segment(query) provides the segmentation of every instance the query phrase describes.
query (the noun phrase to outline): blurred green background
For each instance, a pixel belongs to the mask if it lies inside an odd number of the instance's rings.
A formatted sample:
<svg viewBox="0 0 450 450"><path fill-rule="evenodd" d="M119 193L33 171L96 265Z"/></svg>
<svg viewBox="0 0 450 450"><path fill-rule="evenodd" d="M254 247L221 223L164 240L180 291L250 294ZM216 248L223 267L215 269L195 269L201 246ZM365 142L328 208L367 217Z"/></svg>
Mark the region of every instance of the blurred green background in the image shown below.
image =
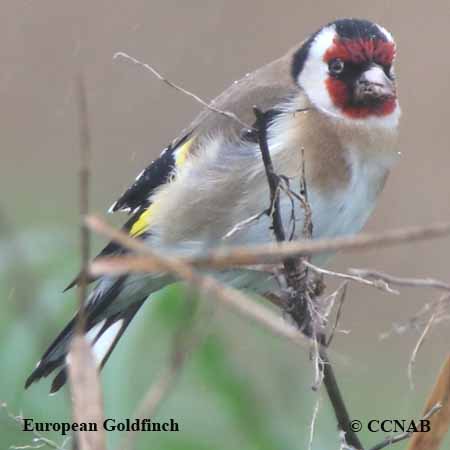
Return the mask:
<svg viewBox="0 0 450 450"><path fill-rule="evenodd" d="M325 23L338 17L353 16L376 20L393 32L398 44L397 72L403 113L400 146L403 156L392 174L368 230L374 231L450 218L449 149L450 60L448 54L450 9L447 0L426 3L417 1L293 1L182 0L111 2L87 2L4 0L0 20L0 115L2 123L0 195L0 397L11 411L43 421L70 420L67 391L48 398L48 380L23 391L23 382L48 344L73 313L76 303L75 293L60 293L78 268L77 170L78 166L78 136L73 87L74 76L82 70L86 78L93 143L92 211L104 212L141 169L200 111L192 100L164 86L140 68L111 58L116 51L123 51L153 64L171 79L209 100L241 75L273 59ZM158 419L175 418L180 424L180 433L141 433L138 442L139 449L307 449L310 422L317 395L311 391L313 375L307 353L220 308L207 322L210 334L186 365L176 387L158 414ZM395 322L407 320L425 303L439 296L434 291L404 289L400 298L356 286L350 286L341 327L352 331L349 335L338 335L334 342L336 369L352 416L363 421L373 418L409 418L419 416L427 394L449 349L450 333L446 322L435 327L420 352L414 369L416 390L409 389L405 370L420 330L379 342L378 336ZM183 294L177 286L162 293L142 309L102 373L106 418L129 418L148 385L161 374L170 348L172 335L183 309ZM369 267L404 276L431 276L449 280L450 238L411 246L337 256L331 268ZM322 400L313 449L338 449L335 421L325 394ZM32 437L0 411L0 448L30 444ZM361 438L367 445L380 441L384 436L361 432ZM121 433L109 433L110 448L117 444ZM124 218L108 217L116 225ZM96 238L96 249L103 243ZM60 443L61 437L49 435Z"/></svg>

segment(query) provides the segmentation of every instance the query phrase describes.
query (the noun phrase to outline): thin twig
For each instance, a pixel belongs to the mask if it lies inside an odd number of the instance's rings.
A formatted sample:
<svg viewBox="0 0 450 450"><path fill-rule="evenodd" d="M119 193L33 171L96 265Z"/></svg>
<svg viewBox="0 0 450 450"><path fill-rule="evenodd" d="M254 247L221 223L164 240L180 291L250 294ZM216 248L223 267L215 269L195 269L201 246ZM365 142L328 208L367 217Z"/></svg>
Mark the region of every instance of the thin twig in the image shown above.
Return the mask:
<svg viewBox="0 0 450 450"><path fill-rule="evenodd" d="M339 433L340 445L339 450L360 450L358 449L353 448L355 447L349 445L346 440L346 432L342 430Z"/></svg>
<svg viewBox="0 0 450 450"><path fill-rule="evenodd" d="M252 246L214 249L194 259L195 263L203 266L228 267L235 265L248 265L265 263L269 264L280 262L289 257L298 257L306 254L311 255L342 250L364 250L375 248L386 247L419 241L440 238L450 235L450 222L442 222L424 226L415 226L396 229L377 234L364 234L328 239L319 239L304 241L288 241L277 243L271 243Z"/></svg>
<svg viewBox="0 0 450 450"><path fill-rule="evenodd" d="M78 333L83 333L85 326L85 316L84 311L87 288L87 271L89 262L90 248L90 241L89 230L83 219L87 216L89 209L89 190L91 141L89 124L88 119L88 111L85 85L81 74L77 80L77 91L80 143L80 158L79 181L79 190L80 194L79 203L79 208L81 220L80 227L81 268L79 287L79 308L77 324Z"/></svg>
<svg viewBox="0 0 450 450"><path fill-rule="evenodd" d="M85 306L87 294L87 284L90 247L90 232L84 221L89 209L89 188L91 143L86 92L83 78L80 75L77 81L77 91L80 140L80 168L79 179L80 201L80 221L81 233L80 237L81 257L81 272L79 286L79 306L75 331L69 344L67 359L69 384L72 401L72 414L74 423L95 422L98 428L94 431L77 431L75 435L79 450L87 450L91 449L102 450L106 449L106 434L102 425L104 420L101 385L99 380L97 366L91 348L84 334L86 326Z"/></svg>
<svg viewBox="0 0 450 450"><path fill-rule="evenodd" d="M305 255L299 255L294 258L287 257L283 259L284 274L290 293L287 303L287 310L299 328L306 335L313 338L317 335L312 319L309 315L309 310L308 306L309 298L307 293L308 289L307 269L302 263L303 259L308 257ZM268 144L267 135L267 124L270 111L264 113L256 107L253 108L256 119L257 134L259 147L263 162L269 190L270 198L269 197L272 222L272 228L275 238L278 243L283 243L286 239L286 234L284 229L280 207L280 181L284 178L275 173Z"/></svg>
<svg viewBox="0 0 450 450"><path fill-rule="evenodd" d="M227 248L223 247L206 251L202 254L195 257L188 257L174 254L173 257L187 264L192 265L197 268L207 267L217 269L223 269L231 267L248 266L263 264L274 264L282 262L285 258L301 256L305 254L314 255L328 252L343 251L368 250L374 248L386 247L408 243L445 237L450 234L450 222L443 222L425 226L406 227L392 230L377 234L361 234L351 237L342 237L330 239L317 239L305 241L289 241L248 246L231 247ZM145 272L153 272L161 270L154 261L146 260L145 265ZM115 261L112 256L107 261Z"/></svg>
<svg viewBox="0 0 450 450"><path fill-rule="evenodd" d="M305 239L311 239L313 231L312 210L308 198L308 190L306 180L306 173L305 150L303 146L301 149L301 163L302 173L300 179L300 194L298 197L301 203L304 210L303 235Z"/></svg>
<svg viewBox="0 0 450 450"><path fill-rule="evenodd" d="M432 302L424 304L422 308L411 318L405 322L401 323L394 323L389 331L381 333L379 337L380 340L386 339L394 333L400 335L411 330L417 330L425 327L431 314L435 314L434 324L436 324L449 319L448 311L450 306L450 294L445 294L439 298L432 301Z"/></svg>
<svg viewBox="0 0 450 450"><path fill-rule="evenodd" d="M376 445L368 450L382 450L382 449L402 441L411 437L414 433L414 431L408 431L394 436L388 437L380 443ZM433 406L428 413L423 416L421 420L427 420L430 418L442 408L442 405L439 403Z"/></svg>
<svg viewBox="0 0 450 450"><path fill-rule="evenodd" d="M430 330L435 318L436 314L437 313L433 313L430 318L418 340L412 353L408 365L408 377L410 385L410 389L414 391L413 372L413 367L415 363L417 355L419 350L423 344L426 337Z"/></svg>
<svg viewBox="0 0 450 450"><path fill-rule="evenodd" d="M318 391L320 388L324 379L324 362L321 356L320 348L319 339L321 339L321 335L316 334L313 327L313 333L312 356L314 368L315 375L314 380L312 387L313 391ZM307 304L310 306L310 303Z"/></svg>
<svg viewBox="0 0 450 450"><path fill-rule="evenodd" d="M240 222L233 226L231 230L226 233L223 237L224 240L228 239L238 232L240 232L251 224L258 221L258 220L269 213L266 211L261 212L256 214Z"/></svg>
<svg viewBox="0 0 450 450"><path fill-rule="evenodd" d="M334 338L335 333L337 329L341 316L342 310L346 297L348 282L344 281L342 285L339 287L337 292L341 291L341 294L339 298L338 306L334 323L330 331L328 339L326 345L328 347L330 346Z"/></svg>
<svg viewBox="0 0 450 450"><path fill-rule="evenodd" d="M427 426L428 432L415 433L412 437L407 448L410 450L435 450L442 449L441 445L449 429L450 421L450 355L446 355L444 362L439 371L431 391L428 395L424 406L423 415L427 414L436 404L442 404L442 408L430 418Z"/></svg>
<svg viewBox="0 0 450 450"><path fill-rule="evenodd" d="M102 393L97 364L93 355L91 347L84 335L75 333L70 343L69 352L67 357L68 365L68 375L72 407L72 414L74 423L86 423L84 422L96 423L96 429L92 431L76 431L75 434L79 450L106 450L106 432L103 426L104 419Z"/></svg>
<svg viewBox="0 0 450 450"><path fill-rule="evenodd" d="M351 420L341 392L338 385L334 371L326 351L322 349L321 355L324 366L324 383L337 420L339 429L345 433L345 439L347 444L358 450L363 450L364 448L357 435L350 426Z"/></svg>
<svg viewBox="0 0 450 450"><path fill-rule="evenodd" d="M429 278L425 278L423 279L419 278L399 277L395 276L382 272L374 270L357 268L350 268L349 272L355 275L365 278L372 278L382 280L388 283L393 284L400 286L411 287L415 287L434 288L439 290L450 291L450 284L437 279Z"/></svg>
<svg viewBox="0 0 450 450"><path fill-rule="evenodd" d="M137 419L144 419L153 418L156 414L163 401L166 399L173 388L180 374L182 369L191 353L201 340L201 336L195 336L191 335L192 324L190 320L188 326L184 319L175 333L172 344L172 349L169 356L167 366L157 380L149 388L133 415ZM120 449L125 450L131 450L134 446L136 435L136 431L130 430L125 436ZM196 305L195 299L191 299L188 303L189 313L193 313Z"/></svg>
<svg viewBox="0 0 450 450"><path fill-rule="evenodd" d="M362 284L367 285L391 294L400 295L399 291L393 289L383 280L377 280L371 281L366 279L361 276L342 273L324 269L313 264L309 262L305 262L304 264L314 271L318 273L356 282Z"/></svg>
<svg viewBox="0 0 450 450"><path fill-rule="evenodd" d="M282 221L280 209L279 186L279 177L275 173L271 158L267 140L267 121L266 114L256 107L254 107L253 110L256 117L256 125L258 136L258 141L269 187L270 199L269 205L273 205L272 217L273 231L277 242L281 242L285 241L285 234Z"/></svg>
<svg viewBox="0 0 450 450"><path fill-rule="evenodd" d="M286 257L282 259L287 284L290 290L287 310L298 326L307 336L312 338L313 342L314 360L316 377L315 388L319 386L323 380L340 428L345 432L349 443L359 449L364 449L356 434L350 426L350 418L337 383L336 378L324 345L326 339L323 328L320 313L315 312L315 306L310 294L317 298L320 294L309 287L307 263L311 257L307 251L292 257ZM259 109L254 108L256 119L259 146L265 167L270 194L270 201L274 208L272 219L272 226L277 242L282 245L285 237L279 204L279 177L274 171L267 142L266 117ZM305 213L304 222L304 238L308 240L312 235L313 227L311 209L308 203L305 170L304 153L302 149L301 196L303 200Z"/></svg>
<svg viewBox="0 0 450 450"><path fill-rule="evenodd" d="M317 395L317 400L314 409L311 421L310 428L310 433L309 437L308 450L312 450L313 441L314 441L315 426L317 421L320 405L321 398L319 392Z"/></svg>
<svg viewBox="0 0 450 450"><path fill-rule="evenodd" d="M33 427L32 434L34 437L33 441L36 443L36 446L31 446L15 447L18 448L38 448L42 447L41 443L42 444L55 449L60 450L64 450L64 447L68 439L65 439L63 443L60 445L44 436L44 435L37 431ZM0 400L0 407L4 409L9 418L10 418L21 426L23 431L25 424L23 415L16 415L9 411L6 402Z"/></svg>
<svg viewBox="0 0 450 450"><path fill-rule="evenodd" d="M244 316L262 325L273 333L303 346L308 346L308 339L293 326L285 322L277 315L267 308L250 299L247 295L216 280L212 276L203 276L190 266L178 258L164 256L151 250L148 246L122 232L111 227L96 217L91 216L86 219L87 226L94 231L107 237L134 251L146 254L150 257L156 270L169 272L189 284L209 291L215 298Z"/></svg>
<svg viewBox="0 0 450 450"><path fill-rule="evenodd" d="M153 67L147 63L141 61L136 58L131 56L124 52L117 52L113 55L113 59L122 58L126 59L144 68L149 71L160 80L172 88L192 98L206 108L214 112L224 116L235 121L248 130L253 130L252 126L249 125L244 122L235 114L229 111L227 111L214 107L212 104L205 101L197 95L185 89L169 80L165 77Z"/></svg>

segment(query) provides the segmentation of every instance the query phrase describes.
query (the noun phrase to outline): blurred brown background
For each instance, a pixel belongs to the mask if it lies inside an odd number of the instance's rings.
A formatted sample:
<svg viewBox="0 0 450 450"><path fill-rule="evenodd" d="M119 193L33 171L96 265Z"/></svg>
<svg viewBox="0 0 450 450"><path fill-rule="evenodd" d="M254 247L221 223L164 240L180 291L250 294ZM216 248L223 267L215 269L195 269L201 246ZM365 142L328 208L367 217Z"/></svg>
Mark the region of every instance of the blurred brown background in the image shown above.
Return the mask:
<svg viewBox="0 0 450 450"><path fill-rule="evenodd" d="M450 40L450 6L447 0L431 2L397 0L286 1L182 0L113 2L103 1L88 2L7 0L2 2L0 21L0 82L1 152L0 205L13 226L23 229L29 224L60 224L68 229L74 246L77 238L77 193L78 141L76 113L73 92L74 77L82 70L87 82L93 150L92 210L104 212L135 176L199 111L199 104L164 85L142 69L122 60L113 61L114 52L123 51L152 64L168 77L206 99L210 99L243 74L273 59L325 23L339 17L360 17L377 21L393 33L398 45L397 73L402 111L400 149L403 156L390 178L379 205L367 229L373 231L450 219L449 143L450 63L448 48ZM394 414L398 405L417 414L442 360L449 350L450 329L445 323L435 328L419 354L415 370L418 392L409 393L406 376L407 361L419 334L411 333L379 343L378 334L397 322L411 317L424 303L438 296L434 291L404 289L400 298L352 285L345 308L343 327L352 330L351 335L339 337L334 344L339 353L349 356L350 364L338 367L350 397L376 403L373 394L389 385L396 392L391 405L379 405L376 410ZM333 268L369 267L404 276L430 276L450 280L450 238L411 246L340 256L333 261ZM352 382L370 379L370 390L352 393ZM59 302L59 291L51 301Z"/></svg>

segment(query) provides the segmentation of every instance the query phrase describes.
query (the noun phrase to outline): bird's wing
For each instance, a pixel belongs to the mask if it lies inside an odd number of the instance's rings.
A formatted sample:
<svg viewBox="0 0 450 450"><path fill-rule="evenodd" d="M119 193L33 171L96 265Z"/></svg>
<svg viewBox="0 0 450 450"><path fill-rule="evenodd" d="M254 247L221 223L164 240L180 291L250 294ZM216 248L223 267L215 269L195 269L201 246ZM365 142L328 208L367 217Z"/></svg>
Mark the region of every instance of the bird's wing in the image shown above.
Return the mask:
<svg viewBox="0 0 450 450"><path fill-rule="evenodd" d="M190 138L191 132L185 134L179 139L167 147L161 154L159 158L155 160L142 171L137 177L135 181L119 198L110 208L108 212L125 211L131 213L148 206L150 203L150 198L155 189L164 184L169 180L177 166L181 166L185 159L192 142Z"/></svg>
<svg viewBox="0 0 450 450"><path fill-rule="evenodd" d="M242 134L252 128L255 121L253 110L254 105L265 111L272 110L297 93L299 88L295 84L289 72L286 68L286 60L290 57L289 54L284 57L273 62L247 75L240 80L235 82L210 104L216 109L205 108L182 134L162 152L161 156L140 173L136 180L110 208L109 212L124 211L135 213L140 210L146 210L151 204L150 198L156 189L170 180L175 171L181 168L190 155L195 154L197 149L204 144L204 138L210 139L219 133L227 137L227 141L243 138ZM126 223L126 227L132 230L140 216ZM219 110L234 114L239 120L234 119L224 114L217 112Z"/></svg>
<svg viewBox="0 0 450 450"><path fill-rule="evenodd" d="M191 136L192 132L184 134L178 139L168 146L161 154L159 158L155 160L142 171L137 177L135 181L119 198L109 209L109 212L124 211L132 215L125 223L121 229L134 237L143 238L147 235L147 217L149 213L151 205L151 197L155 190L169 181L173 175L183 164L186 159L192 145L193 139ZM95 258L126 253L126 250L121 245L111 240L100 252ZM66 291L79 283L80 279L79 273L68 286L63 290ZM87 281L92 282L98 278L92 277Z"/></svg>
<svg viewBox="0 0 450 450"><path fill-rule="evenodd" d="M135 181L119 198L110 208L110 212L122 211L129 212L131 216L122 229L135 238L145 238L149 232L149 220L152 204L151 197L157 189L169 181L182 167L185 161L214 136L220 134L227 137L227 142L238 141L245 139L255 140L250 132L255 122L253 107L255 106L266 112L270 110L276 112L276 107L298 94L298 89L284 63L289 54L283 58L275 61L263 67L234 83L210 104L216 109L205 108L190 125L161 154L159 158L154 161L138 175ZM121 253L125 251L120 245L110 241L96 257ZM238 121L216 110L225 111L233 114L240 119ZM70 288L77 284L79 276L66 288Z"/></svg>
<svg viewBox="0 0 450 450"><path fill-rule="evenodd" d="M270 63L236 81L220 95L210 103L216 110L204 109L186 130L195 130L197 136L214 136L217 132L225 135L228 141L241 138L243 133L254 126L255 120L253 107L257 107L264 112L275 109L298 94L300 89L292 77L289 69L293 51L289 51L285 56ZM217 110L232 113L239 121L217 112ZM197 139L197 144L201 144L201 139Z"/></svg>

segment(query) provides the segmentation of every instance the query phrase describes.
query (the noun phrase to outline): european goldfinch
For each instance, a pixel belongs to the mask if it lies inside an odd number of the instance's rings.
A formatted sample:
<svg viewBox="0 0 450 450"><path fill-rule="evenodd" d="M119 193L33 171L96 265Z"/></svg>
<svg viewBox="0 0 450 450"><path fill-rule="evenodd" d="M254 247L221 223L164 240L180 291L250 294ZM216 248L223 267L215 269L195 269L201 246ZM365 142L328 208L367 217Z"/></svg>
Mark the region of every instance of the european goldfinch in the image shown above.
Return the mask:
<svg viewBox="0 0 450 450"><path fill-rule="evenodd" d="M207 109L139 175L134 183L110 208L110 212L125 211L132 215L123 227L130 235L143 240L151 247L160 251L193 255L216 246L265 243L273 240L270 217L264 216L226 237L234 226L268 209L269 191L258 143L251 127L255 121L253 105L270 114L267 129L268 143L275 171L290 180L291 186L299 186L302 168L305 168L309 202L312 210L313 238L334 237L358 233L371 214L391 167L397 158L396 141L400 113L394 74L395 43L390 33L381 26L366 20L342 19L328 24L280 58L258 69L236 82L212 102L212 107L235 114L239 121ZM100 347L99 366L103 366L132 319L149 296L174 280L168 276L144 274L114 277L101 276L89 296L86 309L88 338L95 349ZM50 391L57 391L66 381L66 360L68 344L74 332L75 316L50 346L26 382L26 387L58 369ZM236 269L214 274L237 287L265 291L276 288L273 278L266 271ZM300 204L293 205L287 195L281 195L281 215L286 228L292 227L292 207L297 221L293 238L302 239L302 221L304 214ZM125 252L117 244L111 243L101 252L102 256Z"/></svg>

